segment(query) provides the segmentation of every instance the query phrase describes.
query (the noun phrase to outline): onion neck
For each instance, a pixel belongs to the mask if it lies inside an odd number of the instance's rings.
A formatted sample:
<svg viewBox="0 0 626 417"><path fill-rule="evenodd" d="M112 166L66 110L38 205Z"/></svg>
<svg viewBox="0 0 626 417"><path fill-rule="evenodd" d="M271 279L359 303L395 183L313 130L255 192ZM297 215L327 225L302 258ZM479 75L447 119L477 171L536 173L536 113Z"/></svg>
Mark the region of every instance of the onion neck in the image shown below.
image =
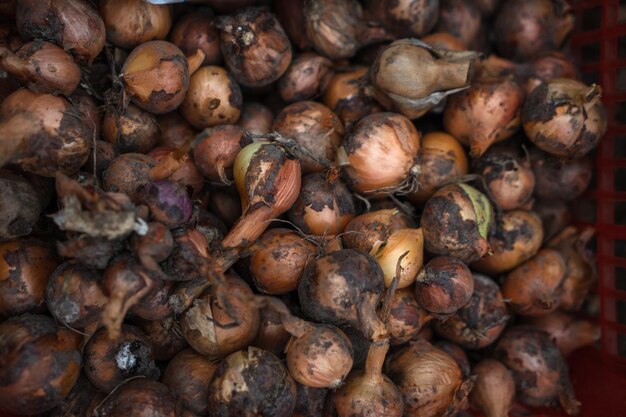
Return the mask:
<svg viewBox="0 0 626 417"><path fill-rule="evenodd" d="M371 343L369 348L365 365L365 378L370 381L378 381L382 379L382 371L385 359L389 349L390 345L389 339L385 339L380 341Z"/></svg>
<svg viewBox="0 0 626 417"><path fill-rule="evenodd" d="M28 62L21 59L12 52L6 47L0 46L0 67L7 72L13 74L17 76L26 76L30 74L27 68Z"/></svg>
<svg viewBox="0 0 626 417"><path fill-rule="evenodd" d="M269 225L269 221L273 219L278 213L270 207L262 205L244 214L235 224L231 230L223 240L222 245L223 248L240 248L253 242L260 237Z"/></svg>
<svg viewBox="0 0 626 417"><path fill-rule="evenodd" d="M371 342L379 342L388 338L388 332L386 326L377 315L375 307L379 298L377 294L371 293L367 293L362 296L361 304L358 307L358 311L361 330L368 338Z"/></svg>
<svg viewBox="0 0 626 417"><path fill-rule="evenodd" d="M475 66L473 60L469 60L464 62L450 62L442 60L436 60L437 70L436 86L438 91L446 91L466 86L470 82L475 70Z"/></svg>

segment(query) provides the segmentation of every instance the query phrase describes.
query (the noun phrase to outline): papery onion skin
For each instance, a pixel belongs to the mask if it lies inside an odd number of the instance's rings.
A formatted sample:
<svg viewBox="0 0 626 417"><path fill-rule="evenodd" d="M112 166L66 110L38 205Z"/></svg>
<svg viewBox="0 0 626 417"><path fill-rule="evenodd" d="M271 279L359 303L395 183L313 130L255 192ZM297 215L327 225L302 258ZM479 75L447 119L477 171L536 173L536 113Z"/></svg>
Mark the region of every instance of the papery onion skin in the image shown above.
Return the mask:
<svg viewBox="0 0 626 417"><path fill-rule="evenodd" d="M563 356L567 356L577 349L596 342L600 339L601 331L600 327L595 323L588 320L580 319L560 311L556 311L548 315L529 319L525 322L535 327L548 333L559 349Z"/></svg>
<svg viewBox="0 0 626 417"><path fill-rule="evenodd" d="M105 114L102 125L103 138L110 143L116 146L116 149L121 153L128 153L132 152L141 153L146 153L155 147L159 140L160 133L157 121L154 115L143 110L134 105L129 105L125 111L121 112L115 109L109 109Z"/></svg>
<svg viewBox="0 0 626 417"><path fill-rule="evenodd" d="M462 51L466 49L465 45L459 39L452 35L447 32L434 32L422 37L421 36L421 40L429 45L434 48L442 49L446 49L454 51Z"/></svg>
<svg viewBox="0 0 626 417"><path fill-rule="evenodd" d="M445 340L441 340L433 344L435 347L443 351L449 355L454 359L461 369L463 375L468 376L471 374L470 367L470 363L466 353L460 346L451 342Z"/></svg>
<svg viewBox="0 0 626 417"><path fill-rule="evenodd" d="M369 0L366 2L369 14L380 20L387 30L398 37L419 37L428 33L434 28L437 22L439 14L440 4L440 0L403 0L399 1L393 0Z"/></svg>
<svg viewBox="0 0 626 417"><path fill-rule="evenodd" d="M232 125L219 125L209 130L205 130L201 139L195 143L193 154L194 160L197 167L204 176L213 181L221 181L228 184L233 177L233 167L235 159L240 150L252 141L245 136L245 131L238 126Z"/></svg>
<svg viewBox="0 0 626 417"><path fill-rule="evenodd" d="M401 229L414 228L415 224L409 216L401 212L397 209L384 209L367 212L355 217L345 228L346 233L343 234L342 241L346 248L358 249L364 252L369 253L373 251L377 252L379 248L386 243L390 236Z"/></svg>
<svg viewBox="0 0 626 417"><path fill-rule="evenodd" d="M333 63L328 58L312 53L308 52L300 55L293 59L290 65L278 82L278 86L281 97L284 101L289 103L298 101L315 99L324 93L333 74Z"/></svg>
<svg viewBox="0 0 626 417"><path fill-rule="evenodd" d="M165 385L159 382L144 378L129 381L123 384L100 404L98 408L97 413L103 417L120 417L125 416L148 417L157 415L163 417L180 417L182 412L177 405L177 399Z"/></svg>
<svg viewBox="0 0 626 417"><path fill-rule="evenodd" d="M100 13L103 18L106 28L107 40L113 44L128 49L133 48L143 43L157 39L165 39L171 27L172 21L172 13L171 6L152 4L144 0L103 0L100 5Z"/></svg>
<svg viewBox="0 0 626 417"><path fill-rule="evenodd" d="M202 65L219 65L223 60L220 48L219 39L219 31L215 25L213 13L208 9L197 9L182 16L176 20L169 35L169 40L178 47L187 56L193 56L199 48L205 55Z"/></svg>
<svg viewBox="0 0 626 417"><path fill-rule="evenodd" d="M560 403L568 415L576 415L580 408L580 404L576 399L570 382L567 364L556 346L547 333L529 326L515 326L507 330L496 346L495 357L510 369L514 377L518 399L525 404L532 406L553 406Z"/></svg>
<svg viewBox="0 0 626 417"><path fill-rule="evenodd" d="M43 207L38 197L39 190L35 188L34 184L24 176L15 174L4 170L0 172L0 218L0 241L8 240L31 233L39 218Z"/></svg>
<svg viewBox="0 0 626 417"><path fill-rule="evenodd" d="M192 158L186 157L186 158L179 168L168 177L169 180L176 182L184 186L189 192L192 198L198 197L204 185L204 178L196 166ZM175 148L160 146L152 149L147 155L151 157L158 163L164 159L167 158L177 151Z"/></svg>
<svg viewBox="0 0 626 417"><path fill-rule="evenodd" d="M557 157L544 152L535 148L530 151L532 168L535 176L535 195L542 199L563 201L565 202L573 200L582 195L589 185L593 175L593 166L591 158L587 156L575 159L569 159Z"/></svg>
<svg viewBox="0 0 626 417"><path fill-rule="evenodd" d="M135 153L128 153L121 155L114 159L106 170L103 175L103 188L108 191L121 192L128 195L133 201L138 201L139 196L139 192L142 186L151 182L150 171L157 163L154 159L146 155Z"/></svg>
<svg viewBox="0 0 626 417"><path fill-rule="evenodd" d="M410 286L415 280L418 273L422 268L424 255L424 243L423 232L421 228L416 228L408 229L401 229L390 235L385 244L376 251L370 253L375 257L383 272L385 284L387 288L391 287L393 280L397 277L398 279L397 288L404 288ZM398 267L402 268L398 274Z"/></svg>
<svg viewBox="0 0 626 417"><path fill-rule="evenodd" d="M433 322L437 334L467 349L482 349L492 344L503 332L509 318L506 305L499 287L491 278L473 272L474 291L468 303L444 321Z"/></svg>
<svg viewBox="0 0 626 417"><path fill-rule="evenodd" d="M461 261L457 259L443 256L439 256L430 260L419 273L416 280L415 294L416 300L421 307L434 314L452 314L465 305L469 301L474 290L474 282L469 268Z"/></svg>
<svg viewBox="0 0 626 417"><path fill-rule="evenodd" d="M250 347L232 354L219 365L211 383L209 393L210 415L217 417L227 417L241 414L242 410L267 417L290 417L296 405L296 385L279 359L269 352L254 347Z"/></svg>
<svg viewBox="0 0 626 417"><path fill-rule="evenodd" d="M390 314L387 323L387 327L390 337L390 342L392 346L400 345L412 340L416 340L420 331L433 317L416 302L413 288L407 287L394 292L390 305Z"/></svg>
<svg viewBox="0 0 626 417"><path fill-rule="evenodd" d="M542 249L536 255L507 274L502 285L502 293L504 297L510 299L509 306L517 313L523 316L535 317L548 314L559 307L562 283L566 273L566 264L562 255L554 249Z"/></svg>
<svg viewBox="0 0 626 417"><path fill-rule="evenodd" d="M511 373L502 363L494 359L484 359L472 368L472 372L477 377L473 388L469 395L470 403L479 410L487 417L508 417L510 408L512 407L515 397L515 382Z"/></svg>
<svg viewBox="0 0 626 417"><path fill-rule="evenodd" d="M534 89L525 102L522 117L525 132L529 139L539 148L554 155L569 158L579 158L587 154L595 148L607 129L607 117L605 108L600 99L602 91L598 85L587 86L580 81L563 78L558 78L545 83Z"/></svg>
<svg viewBox="0 0 626 417"><path fill-rule="evenodd" d="M493 276L511 270L535 255L540 248L544 237L543 228L540 218L533 212L521 210L506 211L497 222L493 236L489 240L493 253L471 264L473 269Z"/></svg>

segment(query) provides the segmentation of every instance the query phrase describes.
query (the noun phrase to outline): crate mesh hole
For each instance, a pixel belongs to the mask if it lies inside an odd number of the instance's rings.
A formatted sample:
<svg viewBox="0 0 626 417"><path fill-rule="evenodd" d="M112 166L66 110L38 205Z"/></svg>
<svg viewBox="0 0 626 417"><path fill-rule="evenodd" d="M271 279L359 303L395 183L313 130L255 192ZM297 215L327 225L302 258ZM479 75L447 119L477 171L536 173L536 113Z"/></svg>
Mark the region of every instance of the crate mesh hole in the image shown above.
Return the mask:
<svg viewBox="0 0 626 417"><path fill-rule="evenodd" d="M600 43L593 43L591 44L583 45L581 48L581 54L585 63L600 61L601 51ZM625 43L624 47L626 51L626 38L624 41Z"/></svg>
<svg viewBox="0 0 626 417"><path fill-rule="evenodd" d="M626 121L626 102L618 102L620 103L615 103L614 107L615 109L615 114L614 119L615 123L620 124L624 124Z"/></svg>
<svg viewBox="0 0 626 417"><path fill-rule="evenodd" d="M623 291L626 291L626 268L622 267L615 267L615 289Z"/></svg>
<svg viewBox="0 0 626 417"><path fill-rule="evenodd" d="M584 13L582 13L582 30L587 31L594 30L600 28L601 24L602 9L601 5L593 8L584 10Z"/></svg>
<svg viewBox="0 0 626 417"><path fill-rule="evenodd" d="M626 191L626 168L619 168L614 170L614 191L622 192Z"/></svg>
<svg viewBox="0 0 626 417"><path fill-rule="evenodd" d="M614 256L622 258L626 258L626 240L621 240L617 239L615 240L614 249Z"/></svg>

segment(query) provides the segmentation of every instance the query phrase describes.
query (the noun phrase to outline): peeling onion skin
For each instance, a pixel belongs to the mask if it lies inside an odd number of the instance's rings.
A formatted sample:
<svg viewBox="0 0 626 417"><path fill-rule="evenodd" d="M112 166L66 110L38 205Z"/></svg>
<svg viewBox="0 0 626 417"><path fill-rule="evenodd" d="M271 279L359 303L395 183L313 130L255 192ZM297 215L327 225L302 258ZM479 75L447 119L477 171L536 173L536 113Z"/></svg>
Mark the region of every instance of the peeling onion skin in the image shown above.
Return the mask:
<svg viewBox="0 0 626 417"><path fill-rule="evenodd" d="M391 235L400 230L410 228L414 228L415 224L411 218L397 209L383 209L368 212L357 216L349 222L345 229L346 233L343 234L342 239L343 245L347 248L358 249L364 252L369 253L377 249L386 243Z"/></svg>
<svg viewBox="0 0 626 417"><path fill-rule="evenodd" d="M171 174L168 178L171 181L181 184L189 193L192 198L199 197L200 194L204 185L204 179L197 167L192 158L187 157L178 169ZM152 149L147 155L153 158L158 163L169 156L171 156L173 152L176 152L176 148L160 146Z"/></svg>
<svg viewBox="0 0 626 417"><path fill-rule="evenodd" d="M166 417L179 417L182 412L177 404L176 399L169 389L163 384L146 378L142 378L124 383L103 402L97 410L97 414L102 417L121 417L125 416L144 417L151 417L155 416Z"/></svg>
<svg viewBox="0 0 626 417"><path fill-rule="evenodd" d="M209 393L210 415L217 417L231 417L240 415L243 409L250 415L261 415L265 417L291 417L296 404L296 385L284 366L278 358L269 352L253 347L233 353L218 366L211 383Z"/></svg>
<svg viewBox="0 0 626 417"><path fill-rule="evenodd" d="M534 317L546 315L554 311L559 307L562 285L567 269L565 260L559 252L553 249L542 249L536 255L507 274L502 285L502 294L505 298L510 299L509 306L517 313L523 316Z"/></svg>
<svg viewBox="0 0 626 417"><path fill-rule="evenodd" d="M176 20L169 35L169 40L174 44L181 49L185 56L193 56L199 48L206 55L201 65L219 65L223 60L220 48L219 35L219 31L215 25L215 18L210 9L196 9L191 12L187 13Z"/></svg>
<svg viewBox="0 0 626 417"><path fill-rule="evenodd" d="M596 85L588 86L577 80L562 78L558 78L543 84L534 89L525 102L522 119L526 135L539 148L554 155L569 158L579 158L589 153L597 145L607 129L607 119L606 110L600 99L602 92L600 87Z"/></svg>
<svg viewBox="0 0 626 417"><path fill-rule="evenodd" d="M495 358L499 360L511 370L516 386L518 399L525 404L531 406L554 406L560 404L568 414L573 415L578 413L581 404L576 400L571 384L567 364L556 346L547 333L529 326L519 325L507 330L496 346L495 351Z"/></svg>
<svg viewBox="0 0 626 417"><path fill-rule="evenodd" d="M106 29L107 40L113 44L126 49L131 49L141 44L157 39L165 39L172 25L172 8L168 5L155 5L143 0L103 0L100 5L100 13L103 18Z"/></svg>
<svg viewBox="0 0 626 417"><path fill-rule="evenodd" d="M509 318L507 308L499 287L492 279L484 275L473 273L474 291L468 303L444 321L434 321L434 328L437 334L455 343L464 348L473 350L482 349L494 343L504 330Z"/></svg>
<svg viewBox="0 0 626 417"><path fill-rule="evenodd" d="M421 307L419 305L415 299L414 289L410 287L395 290L390 305L390 314L387 323L387 328L389 333L391 346L401 345L409 341L417 339L420 332L425 325L432 320L433 316Z"/></svg>
<svg viewBox="0 0 626 417"><path fill-rule="evenodd" d="M419 273L416 280L415 295L416 300L421 307L434 314L452 314L465 305L470 299L474 290L474 284L471 272L467 266L461 261L457 259L443 256L439 256L430 260Z"/></svg>
<svg viewBox="0 0 626 417"><path fill-rule="evenodd" d="M469 396L470 403L487 417L508 417L515 398L515 382L511 373L502 363L494 359L484 359L472 368L473 375L476 375L476 380L473 388Z"/></svg>
<svg viewBox="0 0 626 417"><path fill-rule="evenodd" d="M436 24L439 16L440 4L440 0L367 0L367 10L371 16L379 19L386 29L397 37L420 37L432 31Z"/></svg>
<svg viewBox="0 0 626 417"><path fill-rule="evenodd" d="M535 188L535 195L540 198L548 200L557 200L566 202L571 201L579 197L586 190L590 183L593 175L593 166L592 161L589 156L576 159L569 159L553 156L538 149L532 149L530 153L532 168L536 179Z"/></svg>

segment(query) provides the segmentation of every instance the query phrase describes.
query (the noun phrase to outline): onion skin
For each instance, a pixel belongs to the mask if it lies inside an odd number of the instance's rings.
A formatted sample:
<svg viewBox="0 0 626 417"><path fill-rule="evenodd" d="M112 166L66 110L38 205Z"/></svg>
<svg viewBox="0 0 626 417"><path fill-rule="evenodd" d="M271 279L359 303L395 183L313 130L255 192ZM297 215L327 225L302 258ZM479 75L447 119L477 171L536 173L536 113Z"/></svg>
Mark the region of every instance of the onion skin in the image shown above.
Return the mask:
<svg viewBox="0 0 626 417"><path fill-rule="evenodd" d="M288 103L314 99L322 95L326 89L330 80L333 75L333 65L332 61L325 57L312 53L308 52L300 55L293 59L290 65L278 82L278 88L282 99Z"/></svg>
<svg viewBox="0 0 626 417"><path fill-rule="evenodd" d="M387 242L391 235L400 230L415 227L414 223L409 216L396 209L384 209L365 213L355 217L345 228L345 232L342 237L342 242L346 248L358 249L366 253L377 252L379 248Z"/></svg>
<svg viewBox="0 0 626 417"><path fill-rule="evenodd" d="M416 277L423 265L424 249L423 251L424 243L423 232L421 228L407 229L409 228L396 231L387 239L386 244L377 250L369 253L375 257L383 272L385 284L385 288L390 288L394 279L398 275L398 281L397 288L404 288L409 286L415 282ZM401 269L400 273L397 272L398 265Z"/></svg>
<svg viewBox="0 0 626 417"><path fill-rule="evenodd" d="M349 186L359 193L373 194L381 191L399 189L409 179L415 176L417 156L420 149L420 140L421 136L409 119L399 114L382 112L368 115L355 124L351 132L345 137L337 156L337 163L343 167Z"/></svg>
<svg viewBox="0 0 626 417"><path fill-rule="evenodd" d="M186 188L192 198L199 196L204 184L204 178L194 163L192 159L185 155L184 160L178 169L168 176L169 180L180 184ZM175 148L159 146L151 150L147 155L151 157L158 163L166 158L167 158L177 151Z"/></svg>
<svg viewBox="0 0 626 417"><path fill-rule="evenodd" d="M326 401L328 389L312 388L305 385L297 384L297 397L295 409L291 417L318 417L323 415L324 408Z"/></svg>
<svg viewBox="0 0 626 417"><path fill-rule="evenodd" d="M454 179L468 174L468 159L465 151L458 140L453 136L443 132L432 132L423 136L421 145L420 158L420 165L421 171L419 177L419 189L415 192L408 195L409 200L415 204L423 204L444 184Z"/></svg>
<svg viewBox="0 0 626 417"><path fill-rule="evenodd" d="M268 85L275 81L287 70L292 58L291 45L289 39L274 14L262 7L251 7L238 11L234 15L221 17L218 23L220 29L221 47L226 66L239 83L248 87L260 87Z"/></svg>
<svg viewBox="0 0 626 417"><path fill-rule="evenodd" d="M509 305L515 312L523 316L534 317L546 315L554 311L559 307L562 285L567 270L565 260L559 252L553 249L542 249L535 256L507 274L502 285L502 295L510 300Z"/></svg>
<svg viewBox="0 0 626 417"><path fill-rule="evenodd" d="M566 228L571 222L571 214L568 205L564 202L556 200L550 200L536 199L534 205L533 210L541 219L544 231L544 242L548 241Z"/></svg>
<svg viewBox="0 0 626 417"><path fill-rule="evenodd" d="M598 85L587 86L580 81L563 78L558 78L541 85L533 90L525 102L522 119L526 135L539 148L554 155L569 158L579 158L589 153L597 145L607 128L607 117L605 108L600 100L602 91Z"/></svg>
<svg viewBox="0 0 626 417"><path fill-rule="evenodd" d="M290 417L296 405L296 385L279 359L269 352L254 347L250 347L232 354L219 365L211 383L209 393L210 415L217 417L227 417L241 414L242 409L250 415L261 415L265 417Z"/></svg>
<svg viewBox="0 0 626 417"><path fill-rule="evenodd" d="M496 346L495 357L508 367L512 373L516 386L518 399L525 404L535 407L540 406L553 406L560 403L567 414L574 415L578 413L580 404L576 399L571 385L567 365L557 347L551 340L547 333L529 326L514 326L505 333Z"/></svg>
<svg viewBox="0 0 626 417"><path fill-rule="evenodd" d="M12 317L0 323L0 349L3 353L0 364L0 410L17 415L32 415L46 412L61 404L78 379L80 373L81 355L79 348L80 337L68 329L58 327L51 318L41 315L24 314Z"/></svg>
<svg viewBox="0 0 626 417"><path fill-rule="evenodd" d="M105 417L121 417L125 416L148 417L154 416L169 417L178 417L180 413L178 409L176 398L164 384L144 378L127 382L122 385L106 399L97 410L98 415Z"/></svg>
<svg viewBox="0 0 626 417"><path fill-rule="evenodd" d="M495 282L486 276L473 273L474 291L468 303L444 321L438 321L433 324L437 334L453 342L466 349L482 349L492 344L503 332L509 318L506 305L499 287Z"/></svg>
<svg viewBox="0 0 626 417"><path fill-rule="evenodd" d="M511 373L502 363L494 359L484 359L473 367L472 371L476 378L473 389L470 393L469 397L471 405L476 408L487 417L507 417L515 399L515 382Z"/></svg>
<svg viewBox="0 0 626 417"><path fill-rule="evenodd" d="M100 3L100 13L103 18L106 29L107 40L113 44L127 49L131 49L141 44L157 39L165 39L172 25L172 11L170 5L155 5L143 0L105 0Z"/></svg>
<svg viewBox="0 0 626 417"><path fill-rule="evenodd" d="M291 334L288 333L281 321L279 315L274 311L268 308L260 308L260 323L259 330L251 345L273 353L274 355L281 356L284 352L287 344L291 338Z"/></svg>
<svg viewBox="0 0 626 417"><path fill-rule="evenodd" d="M386 325L389 333L391 346L401 345L409 341L417 339L419 333L426 323L432 320L433 316L421 307L419 305L415 299L414 289L409 287L396 290L392 297L390 305L390 314Z"/></svg>
<svg viewBox="0 0 626 417"><path fill-rule="evenodd" d="M242 107L240 117L237 124L247 132L254 134L269 134L271 131L274 117L269 108L262 104L256 102L246 101Z"/></svg>
<svg viewBox="0 0 626 417"><path fill-rule="evenodd" d="M132 305L129 311L132 315L148 320L162 320L173 315L172 307L169 304L169 296L172 291L175 284L173 281L168 281L162 280L155 285L151 290L136 303Z"/></svg>
<svg viewBox="0 0 626 417"><path fill-rule="evenodd" d="M497 224L493 235L489 241L493 253L472 264L472 269L494 276L503 273L515 268L535 255L542 245L544 234L541 220L535 213L522 210L515 210L503 213Z"/></svg>
<svg viewBox="0 0 626 417"><path fill-rule="evenodd" d="M441 49L447 49L453 51L462 51L466 49L465 45L459 39L452 35L447 32L434 32L420 38L422 41L427 44L434 48Z"/></svg>
<svg viewBox="0 0 626 417"><path fill-rule="evenodd" d="M537 87L544 83L556 78L567 78L578 79L578 71L575 63L560 52L553 52L535 59L526 70L528 77L525 86L526 93L529 94Z"/></svg>
<svg viewBox="0 0 626 417"><path fill-rule="evenodd" d="M233 125L220 125L213 128L205 130L201 139L194 144L193 156L196 166L205 177L214 181L221 181L224 183L229 184L233 175L233 167L236 156L241 149L252 142L245 136L245 132L241 127Z"/></svg>
<svg viewBox="0 0 626 417"><path fill-rule="evenodd" d="M174 24L169 36L169 41L181 49L186 56L193 56L199 48L205 55L202 65L219 65L223 60L220 48L219 31L215 25L213 13L208 9L197 9L180 17Z"/></svg>
<svg viewBox="0 0 626 417"><path fill-rule="evenodd" d="M448 341L443 340L435 343L434 346L439 349L443 351L452 357L456 362L459 366L465 376L469 376L471 374L470 367L470 363L468 358L465 352L462 348L457 345L453 343Z"/></svg>
<svg viewBox="0 0 626 417"><path fill-rule="evenodd" d="M333 161L338 149L341 144L345 131L342 123L338 116L327 107L322 104L311 101L300 101L287 106L278 114L274 120L272 129L285 137L291 138L318 157ZM321 172L326 168L320 164L308 158L304 158L301 163L303 173Z"/></svg>
<svg viewBox="0 0 626 417"><path fill-rule="evenodd" d="M61 48L53 43L37 40L24 45L14 54L7 48L0 45L0 68L15 75L24 85L34 92L69 95L75 90L80 82L81 73L79 68L70 55Z"/></svg>
<svg viewBox="0 0 626 417"><path fill-rule="evenodd" d="M374 17L381 21L386 30L398 37L420 37L430 32L434 27L437 22L439 14L439 0L432 1L428 0L404 0L400 1L386 0L382 1L368 0L366 3L368 12Z"/></svg>
<svg viewBox="0 0 626 417"><path fill-rule="evenodd" d="M535 195L540 198L545 199L557 200L566 202L571 201L582 195L589 185L591 181L593 173L593 166L591 158L587 156L576 159L566 159L550 155L537 149L532 149L530 154L532 167L536 179L535 188Z"/></svg>
<svg viewBox="0 0 626 417"><path fill-rule="evenodd" d="M160 320L148 320L140 319L133 322L145 333L152 348L153 356L156 361L169 361L178 353L189 346L184 338L178 333L178 321L172 317L168 317Z"/></svg>
<svg viewBox="0 0 626 417"><path fill-rule="evenodd" d="M141 187L151 182L150 171L156 164L155 160L149 156L137 153L128 153L121 155L114 159L106 170L103 175L103 188L107 191L120 192L129 196L133 201L138 202Z"/></svg>
<svg viewBox="0 0 626 417"><path fill-rule="evenodd" d="M571 315L558 311L556 311L548 315L529 319L525 322L535 327L548 333L565 358L574 351L580 348L597 342L600 338L601 334L601 330L599 326L591 321L578 319Z"/></svg>
<svg viewBox="0 0 626 417"><path fill-rule="evenodd" d="M99 55L104 46L105 40L105 26L102 19L89 1L79 0L59 0L42 2L38 0L27 0L16 2L15 20L20 34L25 40L43 39L55 43L71 53L80 64L91 65L92 61Z"/></svg>
<svg viewBox="0 0 626 417"><path fill-rule="evenodd" d="M304 5L306 0L276 0L273 2L274 6L274 11L278 19L288 36L293 45L300 50L309 50L311 47L311 43L305 31L305 24Z"/></svg>
<svg viewBox="0 0 626 417"><path fill-rule="evenodd" d="M187 121L197 129L201 129L221 124L237 123L240 115L243 100L240 88L231 74L221 67L215 66L204 66L195 72L190 79L188 92L180 107L180 111Z"/></svg>
<svg viewBox="0 0 626 417"><path fill-rule="evenodd" d="M421 224L424 233L425 243L425 249L433 254L451 256L455 257L467 263L479 260L489 252L490 248L487 240L492 230L493 218L491 205L485 196L473 188L464 184L452 184L439 189L427 202L422 213Z"/></svg>
<svg viewBox="0 0 626 417"><path fill-rule="evenodd" d="M0 241L8 240L31 233L40 216L43 207L38 197L40 191L36 189L33 183L23 176L6 171L0 171Z"/></svg>
<svg viewBox="0 0 626 417"><path fill-rule="evenodd" d="M470 270L463 262L457 259L443 256L439 256L430 260L419 273L416 280L415 295L416 300L421 307L430 312L436 314L452 314L465 305L469 301L474 290L474 284Z"/></svg>
<svg viewBox="0 0 626 417"><path fill-rule="evenodd" d="M178 111L176 111L157 116L157 121L159 125L160 134L159 145L161 146L173 148L179 148L185 145L190 138L196 135L196 131L181 115Z"/></svg>
<svg viewBox="0 0 626 417"><path fill-rule="evenodd" d="M449 33L459 39L467 48L476 49L477 45L477 38L483 26L480 10L473 0L441 0L441 5L436 30Z"/></svg>
<svg viewBox="0 0 626 417"><path fill-rule="evenodd" d="M132 152L141 153L146 153L156 146L159 140L160 133L157 121L154 115L133 105L129 105L124 112L120 112L115 109L109 109L103 119L102 130L103 138L110 143L114 145L119 153L128 153Z"/></svg>

